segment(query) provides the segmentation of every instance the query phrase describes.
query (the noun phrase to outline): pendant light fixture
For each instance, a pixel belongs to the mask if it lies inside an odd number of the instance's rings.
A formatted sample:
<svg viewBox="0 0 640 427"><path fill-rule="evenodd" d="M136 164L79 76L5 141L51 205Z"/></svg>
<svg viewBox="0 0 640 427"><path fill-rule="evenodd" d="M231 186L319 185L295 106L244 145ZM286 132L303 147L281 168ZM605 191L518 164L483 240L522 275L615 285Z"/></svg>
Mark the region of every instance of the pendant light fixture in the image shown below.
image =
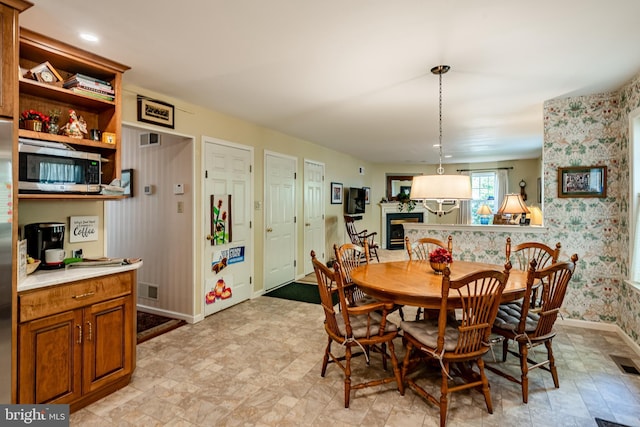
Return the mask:
<svg viewBox="0 0 640 427"><path fill-rule="evenodd" d="M472 193L470 177L465 175L445 175L442 163L442 153L443 149L442 138L442 75L450 70L450 66L446 65L440 65L432 68L431 72L439 77L439 164L435 175L430 175L414 176L409 197L413 200L422 201L424 208L428 211L436 215L441 216L445 215L459 208L459 200L467 200L472 198ZM453 201L455 205L447 210L443 210L443 202ZM432 209L427 203L429 201L435 201L438 206L437 210Z"/></svg>

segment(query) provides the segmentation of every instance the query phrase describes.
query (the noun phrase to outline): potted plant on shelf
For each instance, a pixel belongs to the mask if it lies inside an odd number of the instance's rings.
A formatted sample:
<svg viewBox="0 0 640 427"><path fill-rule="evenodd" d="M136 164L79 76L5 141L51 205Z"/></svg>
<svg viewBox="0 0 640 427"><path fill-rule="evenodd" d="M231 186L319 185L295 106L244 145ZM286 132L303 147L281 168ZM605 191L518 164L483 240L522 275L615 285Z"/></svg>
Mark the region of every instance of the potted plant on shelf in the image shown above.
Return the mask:
<svg viewBox="0 0 640 427"><path fill-rule="evenodd" d="M38 111L31 109L22 112L20 119L21 127L27 130L41 132L46 129L50 121L50 117Z"/></svg>

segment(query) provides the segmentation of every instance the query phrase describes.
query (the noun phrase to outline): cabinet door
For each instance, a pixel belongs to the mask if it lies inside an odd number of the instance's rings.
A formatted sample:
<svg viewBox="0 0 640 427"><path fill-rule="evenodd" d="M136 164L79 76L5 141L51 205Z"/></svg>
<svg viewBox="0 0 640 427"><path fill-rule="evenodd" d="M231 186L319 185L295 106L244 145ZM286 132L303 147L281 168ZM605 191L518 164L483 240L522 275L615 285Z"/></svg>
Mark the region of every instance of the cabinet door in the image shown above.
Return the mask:
<svg viewBox="0 0 640 427"><path fill-rule="evenodd" d="M82 310L73 310L25 323L19 326L19 354L18 403L33 403L37 404L52 403L69 403L81 396L82 342Z"/></svg>
<svg viewBox="0 0 640 427"><path fill-rule="evenodd" d="M16 51L15 28L17 24L17 13L14 9L0 4L0 54L2 58L2 64L0 70L0 116L9 117L14 117L13 107L15 82L17 73L17 65L15 61L16 56Z"/></svg>
<svg viewBox="0 0 640 427"><path fill-rule="evenodd" d="M84 310L84 323L83 328L85 332L84 347L84 357L83 388L85 394L94 390L131 373L134 350L132 337L134 327L133 322L133 306L131 296L126 296L90 306Z"/></svg>

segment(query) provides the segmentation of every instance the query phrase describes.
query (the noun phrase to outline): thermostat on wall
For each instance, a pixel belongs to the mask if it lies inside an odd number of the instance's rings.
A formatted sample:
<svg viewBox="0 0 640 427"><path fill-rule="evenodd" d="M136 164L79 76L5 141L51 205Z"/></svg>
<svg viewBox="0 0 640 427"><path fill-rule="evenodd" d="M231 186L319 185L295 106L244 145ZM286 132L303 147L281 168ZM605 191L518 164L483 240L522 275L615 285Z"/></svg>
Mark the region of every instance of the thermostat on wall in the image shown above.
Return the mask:
<svg viewBox="0 0 640 427"><path fill-rule="evenodd" d="M180 183L178 184L174 184L174 191L173 191L175 195L184 194L184 185Z"/></svg>

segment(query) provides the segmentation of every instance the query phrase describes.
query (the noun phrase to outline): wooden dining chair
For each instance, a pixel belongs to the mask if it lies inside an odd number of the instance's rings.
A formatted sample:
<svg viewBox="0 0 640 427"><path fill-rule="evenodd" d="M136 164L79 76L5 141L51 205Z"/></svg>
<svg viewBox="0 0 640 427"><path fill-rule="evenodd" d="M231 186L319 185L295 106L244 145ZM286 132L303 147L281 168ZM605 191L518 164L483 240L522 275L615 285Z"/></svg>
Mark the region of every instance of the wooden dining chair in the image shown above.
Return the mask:
<svg viewBox="0 0 640 427"><path fill-rule="evenodd" d="M452 236L449 234L446 245L443 241L438 239L425 237L426 238L420 238L412 243L411 242L408 236L405 236L405 247L408 253L410 261L415 259L418 260L424 260L428 261L430 252L437 248L443 248L448 250L451 255L453 255L453 249ZM425 309L418 307L416 314L416 320L420 320L420 316L424 313L426 319L430 317L437 318L437 311Z"/></svg>
<svg viewBox="0 0 640 427"><path fill-rule="evenodd" d="M507 237L507 260L511 260L512 253L515 259L515 263L511 263L518 269L524 271L528 270L531 261L536 259L537 269L540 270L557 262L560 254L561 242L557 242L554 249L543 243L530 241L521 243L512 248L510 237ZM539 294L538 294L537 287L532 290L531 297L531 308L535 308L540 306Z"/></svg>
<svg viewBox="0 0 640 427"><path fill-rule="evenodd" d="M357 231L353 217L344 214L345 226L351 243L363 247L367 245L369 251L367 260L371 260L374 256L379 263L379 259L377 251L379 247L378 243L374 240L377 235L376 231L368 234L368 230Z"/></svg>
<svg viewBox="0 0 640 427"><path fill-rule="evenodd" d="M387 321L387 316L394 304L380 302L354 307L347 304L339 263L334 263L333 271L317 259L313 250L311 258L319 289L320 297L325 316L324 328L328 336L328 341L324 353L321 374L324 378L329 363L336 363L344 373L344 402L345 408L349 408L351 391L380 385L395 381L400 394L404 393L398 363L393 344L393 339L398 335L398 328L394 323ZM380 378L353 384L351 378L352 372L351 363L352 357L363 355L369 365L369 357L370 353L379 353L382 357L382 368L387 371L387 360L391 361L394 375L390 377ZM332 297L334 286L337 290L339 298L340 312L336 312ZM344 349L344 356L338 356L331 350L334 342Z"/></svg>
<svg viewBox="0 0 640 427"><path fill-rule="evenodd" d="M573 254L569 262L555 263L541 270L536 270L537 264L535 258L531 261L527 276L527 285L524 298L520 301L506 304L500 306L491 332L504 336L502 362L506 361L508 352L519 358L521 374L520 380L499 369L494 365L486 366L489 370L521 385L523 402L528 403L528 373L531 369L540 368L551 373L555 388L559 388L559 382L552 349L552 341L556 334L553 328L558 315L578 258L577 254ZM541 307L533 313L530 303L533 287L541 287ZM542 344L546 345L546 359L535 361L529 350ZM518 352L510 350L508 346L511 339L518 345Z"/></svg>
<svg viewBox="0 0 640 427"><path fill-rule="evenodd" d="M419 238L411 244L409 237L405 235L405 247L409 256L409 260L429 260L429 255L435 248L443 248L448 250L451 255L453 255L453 249L452 236L449 234L446 245L443 241L438 239L425 237L426 238Z"/></svg>
<svg viewBox="0 0 640 427"><path fill-rule="evenodd" d="M442 283L442 295L440 312L437 323L429 321L406 321L401 323L406 351L402 367L402 378L404 383L421 396L440 408L440 426L445 426L450 393L474 387L483 393L488 412L493 414L493 409L488 380L485 374L482 356L489 351L489 337L503 291L507 282L511 265L507 262L503 272L495 270L485 270L470 274L456 280L451 280L449 267L445 268ZM409 376L412 372L418 371L423 360L438 360L441 368L441 382L439 399L417 384L418 378ZM451 293L461 301L461 317L459 322L452 323L447 315L449 308L448 300ZM462 381L453 381L454 376L459 377ZM473 370L473 362L477 366L478 372Z"/></svg>
<svg viewBox="0 0 640 427"><path fill-rule="evenodd" d="M370 257L368 254L368 245L365 241L364 247L351 243L346 243L339 246L334 243L334 250L336 262L340 264L345 293L348 304L354 306L370 304L379 301L365 294L352 280L350 274L352 270L369 261ZM391 311L398 311L402 321L404 319L404 314L400 305L394 305Z"/></svg>

